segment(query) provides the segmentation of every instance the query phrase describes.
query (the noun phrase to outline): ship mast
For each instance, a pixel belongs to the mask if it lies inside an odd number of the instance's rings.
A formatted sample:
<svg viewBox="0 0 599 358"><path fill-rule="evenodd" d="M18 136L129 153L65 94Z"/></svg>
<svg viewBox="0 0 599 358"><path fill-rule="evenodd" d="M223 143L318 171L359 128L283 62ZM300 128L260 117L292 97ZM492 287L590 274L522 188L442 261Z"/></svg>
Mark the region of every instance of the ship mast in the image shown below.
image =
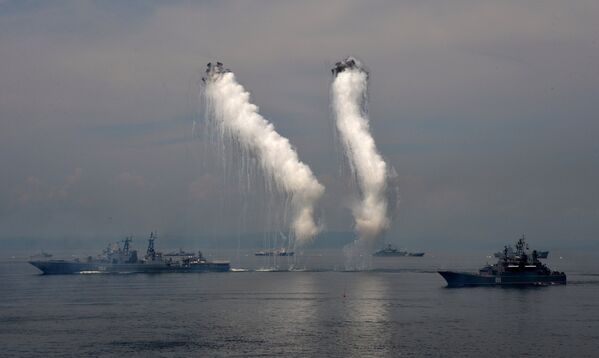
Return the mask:
<svg viewBox="0 0 599 358"><path fill-rule="evenodd" d="M132 241L132 237L130 236L128 237L126 237L123 241L122 239L123 245L123 251L124 255L128 256L129 255L130 243Z"/></svg>
<svg viewBox="0 0 599 358"><path fill-rule="evenodd" d="M154 241L157 237L158 236L153 233L155 232L151 232L148 241L148 246L147 251L146 258L151 259L153 262L155 259L156 253L154 247Z"/></svg>

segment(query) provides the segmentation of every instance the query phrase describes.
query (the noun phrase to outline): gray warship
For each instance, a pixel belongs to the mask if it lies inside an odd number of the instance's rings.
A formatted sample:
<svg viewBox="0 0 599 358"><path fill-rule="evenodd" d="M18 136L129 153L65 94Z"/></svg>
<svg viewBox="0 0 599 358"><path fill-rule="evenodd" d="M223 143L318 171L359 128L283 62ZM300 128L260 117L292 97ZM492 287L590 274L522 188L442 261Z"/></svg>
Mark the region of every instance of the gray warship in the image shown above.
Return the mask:
<svg viewBox="0 0 599 358"><path fill-rule="evenodd" d="M155 251L154 242L158 236L154 233L150 233L146 255L140 259L136 250L132 250L130 244L133 238L129 237L122 240L123 246L118 243L110 245L99 255L94 258L90 256L85 259L61 260L33 260L28 262L45 274L74 274L97 273L165 273L176 272L180 273L195 272L225 272L230 270L230 263L226 261L207 261L199 250L198 254L181 251L163 254Z"/></svg>
<svg viewBox="0 0 599 358"><path fill-rule="evenodd" d="M534 249L531 254L527 245L524 236L517 241L515 250L510 250L509 246L505 246L503 254L496 264L491 265L487 265L480 269L478 273L474 273L447 271L437 271L447 282L447 287L482 286L527 286L565 285L567 281L565 273L551 270L539 260L538 252Z"/></svg>
<svg viewBox="0 0 599 358"><path fill-rule="evenodd" d="M373 253L372 256L383 257L401 257L405 256L414 257L421 257L425 255L425 253L423 252L410 252L399 250L395 248L390 244L389 244L384 248L379 250Z"/></svg>
<svg viewBox="0 0 599 358"><path fill-rule="evenodd" d="M268 250L258 251L253 254L256 256L294 256L294 251L288 251L284 248L280 249L274 250Z"/></svg>
<svg viewBox="0 0 599 358"><path fill-rule="evenodd" d="M372 254L373 256L384 257L391 257L404 256L408 255L408 251L402 251L395 248L390 244L389 244L384 248L377 251Z"/></svg>

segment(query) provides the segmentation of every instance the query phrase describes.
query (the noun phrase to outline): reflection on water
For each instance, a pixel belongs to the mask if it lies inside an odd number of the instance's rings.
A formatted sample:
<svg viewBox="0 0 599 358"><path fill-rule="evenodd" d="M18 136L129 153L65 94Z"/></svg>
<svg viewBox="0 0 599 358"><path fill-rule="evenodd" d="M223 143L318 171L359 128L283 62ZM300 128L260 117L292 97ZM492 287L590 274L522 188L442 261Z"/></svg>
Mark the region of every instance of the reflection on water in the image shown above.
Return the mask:
<svg viewBox="0 0 599 358"><path fill-rule="evenodd" d="M344 301L344 314L348 319L349 324L346 331L348 342L353 343L348 346L349 351L347 356L358 357L363 353L363 347L369 347L368 351L388 354L393 353L389 349L391 336L386 323L392 315L389 310L390 306L390 298L388 294L387 288L390 282L386 281L384 276L371 273L362 273L360 279L352 280ZM349 273L344 276L350 276L353 275Z"/></svg>

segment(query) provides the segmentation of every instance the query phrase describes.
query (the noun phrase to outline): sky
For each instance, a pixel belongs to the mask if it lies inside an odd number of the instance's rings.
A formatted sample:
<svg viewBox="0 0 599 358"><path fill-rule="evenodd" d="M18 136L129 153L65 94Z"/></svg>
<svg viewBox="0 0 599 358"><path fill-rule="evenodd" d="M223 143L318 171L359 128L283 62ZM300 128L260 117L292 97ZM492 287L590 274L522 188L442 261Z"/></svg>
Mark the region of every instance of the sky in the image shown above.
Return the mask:
<svg viewBox="0 0 599 358"><path fill-rule="evenodd" d="M245 183L233 157L226 164L206 132L200 80L207 62L219 60L234 72L262 113L290 141L327 190L318 207L318 218L325 232L352 232L351 205L356 196L355 186L347 180L344 159L335 134L330 104L331 66L349 54L361 59L370 71L369 110L372 134L384 159L397 170L400 201L385 240L410 248L460 248L504 245L525 233L531 242L546 247L599 247L599 27L598 1L299 1L1 1L0 5L0 240L68 238L88 242L157 230L167 237L221 237L226 240L277 229L278 196L265 194L259 175Z"/></svg>

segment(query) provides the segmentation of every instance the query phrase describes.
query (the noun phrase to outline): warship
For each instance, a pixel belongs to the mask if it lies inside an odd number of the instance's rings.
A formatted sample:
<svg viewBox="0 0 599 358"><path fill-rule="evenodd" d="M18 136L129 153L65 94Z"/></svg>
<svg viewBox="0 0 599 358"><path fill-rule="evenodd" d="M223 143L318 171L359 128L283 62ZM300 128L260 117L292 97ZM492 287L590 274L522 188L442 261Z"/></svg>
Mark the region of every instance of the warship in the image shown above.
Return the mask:
<svg viewBox="0 0 599 358"><path fill-rule="evenodd" d="M372 254L373 256L382 257L401 257L405 256L416 257L421 257L425 255L425 253L423 252L413 252L415 253L399 250L395 248L390 244L388 244L387 247L383 248L384 249L379 250Z"/></svg>
<svg viewBox="0 0 599 358"><path fill-rule="evenodd" d="M478 273L474 273L447 271L437 271L447 282L447 287L482 286L537 286L556 285L567 284L566 273L551 270L539 260L538 252L534 249L531 254L527 245L524 236L517 241L515 249L511 251L509 246L505 246L503 254L496 264L491 265L487 265L480 269Z"/></svg>
<svg viewBox="0 0 599 358"><path fill-rule="evenodd" d="M411 253L412 252L408 253L408 256L415 257L422 257L426 254L423 252L417 252Z"/></svg>
<svg viewBox="0 0 599 358"><path fill-rule="evenodd" d="M283 249L274 250L270 250L258 251L253 254L256 256L294 256L294 251L287 251L287 250L283 248Z"/></svg>
<svg viewBox="0 0 599 358"><path fill-rule="evenodd" d="M402 251L395 248L390 244L388 244L387 247L383 248L384 249L379 250L372 254L374 256L382 257L397 256L405 256L408 254L407 251Z"/></svg>
<svg viewBox="0 0 599 358"><path fill-rule="evenodd" d="M132 237L124 238L122 248L120 243L111 244L97 257L90 256L84 259L62 260L33 260L28 262L37 268L44 274L74 274L97 273L164 273L177 272L181 273L194 272L225 272L230 270L230 263L226 261L209 261L203 257L201 251L194 253L181 251L163 254L154 250L154 242L157 238L156 233L151 233L149 238L146 253L143 258L138 257L137 251L131 249Z"/></svg>

